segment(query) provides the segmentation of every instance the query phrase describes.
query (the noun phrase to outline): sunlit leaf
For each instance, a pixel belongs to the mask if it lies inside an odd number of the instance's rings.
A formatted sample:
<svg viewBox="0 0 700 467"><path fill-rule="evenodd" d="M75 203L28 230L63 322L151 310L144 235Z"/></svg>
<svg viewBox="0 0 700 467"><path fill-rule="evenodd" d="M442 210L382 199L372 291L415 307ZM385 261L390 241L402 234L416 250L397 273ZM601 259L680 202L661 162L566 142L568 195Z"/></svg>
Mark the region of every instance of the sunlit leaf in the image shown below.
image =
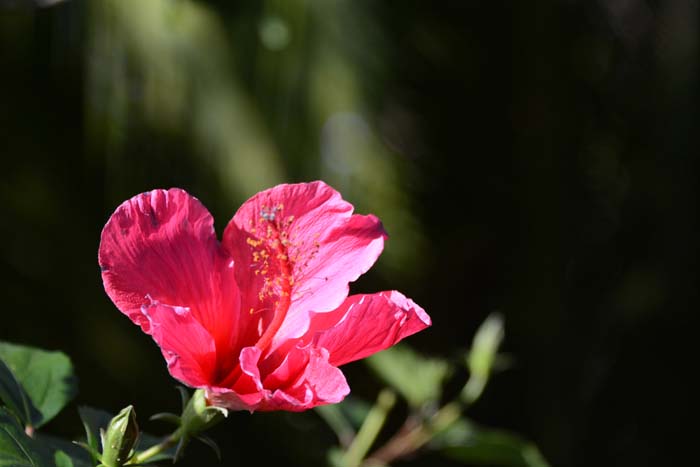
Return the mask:
<svg viewBox="0 0 700 467"><path fill-rule="evenodd" d="M429 402L439 400L441 393L443 380L452 372L449 364L444 360L429 358L420 355L407 346L399 344L376 354L366 360L367 364L374 370L377 375L401 394L412 407L420 407Z"/></svg>
<svg viewBox="0 0 700 467"><path fill-rule="evenodd" d="M484 379L489 377L499 347L502 342L504 335L504 328L503 319L500 314L494 313L487 317L478 329L473 340L472 347L467 358L467 362L470 373Z"/></svg>
<svg viewBox="0 0 700 467"><path fill-rule="evenodd" d="M476 401L481 395L489 379L494 366L497 362L498 350L504 338L504 328L503 319L499 313L491 313L478 329L473 340L472 346L466 357L466 363L470 373L470 377L461 394L461 398L465 403L470 404Z"/></svg>
<svg viewBox="0 0 700 467"><path fill-rule="evenodd" d="M534 444L506 431L484 428L477 425L465 419L460 419L449 428L435 437L431 443L432 448L438 450L446 456L462 462L479 465L489 465L511 467L549 467L547 462Z"/></svg>
<svg viewBox="0 0 700 467"><path fill-rule="evenodd" d="M24 429L16 418L5 407L0 407L0 467L54 467L54 462L50 460L37 442L24 433Z"/></svg>
<svg viewBox="0 0 700 467"><path fill-rule="evenodd" d="M25 393L18 391L11 397L15 403L20 399L24 405L18 415L24 424L38 427L49 421L68 404L77 393L76 379L73 373L73 368L69 358L61 352L52 352L25 346L0 342L0 359L4 362ZM11 410L15 412L11 404L5 400L0 389L0 395ZM23 400L28 395L29 401ZM4 372L0 367L0 374Z"/></svg>

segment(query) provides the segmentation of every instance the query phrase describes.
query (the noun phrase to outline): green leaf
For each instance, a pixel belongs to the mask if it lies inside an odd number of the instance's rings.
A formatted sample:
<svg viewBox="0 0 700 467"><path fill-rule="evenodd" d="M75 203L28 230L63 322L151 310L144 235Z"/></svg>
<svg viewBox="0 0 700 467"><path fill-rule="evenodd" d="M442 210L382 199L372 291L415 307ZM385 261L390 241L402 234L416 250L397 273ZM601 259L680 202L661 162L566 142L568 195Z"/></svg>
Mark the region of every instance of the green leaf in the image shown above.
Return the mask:
<svg viewBox="0 0 700 467"><path fill-rule="evenodd" d="M451 373L451 368L445 360L427 358L418 354L406 345L399 344L376 354L365 360L372 370L382 379L401 394L412 407L419 408L428 402L440 399L443 381Z"/></svg>
<svg viewBox="0 0 700 467"><path fill-rule="evenodd" d="M467 364L471 375L484 379L488 378L491 372L497 353L499 347L504 337L504 326L503 319L499 313L491 313L478 329L473 340L472 347L467 356Z"/></svg>
<svg viewBox="0 0 700 467"><path fill-rule="evenodd" d="M463 418L455 423L449 428L436 436L431 442L431 447L441 452L446 456L462 462L480 465L489 465L511 467L549 467L547 462L534 444L506 431L483 428Z"/></svg>
<svg viewBox="0 0 700 467"><path fill-rule="evenodd" d="M470 375L468 382L464 387L460 396L463 402L467 404L471 404L478 400L485 388L488 382L495 364L497 363L498 351L504 337L504 326L503 319L499 313L491 313L478 329L473 340L472 346L466 357L466 362Z"/></svg>
<svg viewBox="0 0 700 467"><path fill-rule="evenodd" d="M4 407L0 407L0 467L53 467L54 463L36 441L25 434L24 429L17 418Z"/></svg>
<svg viewBox="0 0 700 467"><path fill-rule="evenodd" d="M53 452L54 461L58 467L62 466L59 462L66 462L63 456L67 456L71 459L71 464L64 464L74 467L93 467L97 464L91 461L89 454L82 447L75 443L66 439L36 431L33 438L47 449Z"/></svg>
<svg viewBox="0 0 700 467"><path fill-rule="evenodd" d="M57 467L75 467L72 461L71 457L62 451L59 450L54 452L54 461Z"/></svg>
<svg viewBox="0 0 700 467"><path fill-rule="evenodd" d="M30 424L30 421L39 417L39 413L32 403L31 399L8 366L0 358L0 400L6 405L8 410L14 414L26 425Z"/></svg>
<svg viewBox="0 0 700 467"><path fill-rule="evenodd" d="M17 414L25 425L39 427L50 420L73 399L77 392L76 378L73 373L73 368L69 358L61 352L51 352L30 347L0 342L0 357L24 391L24 395L14 393L14 401L27 396L31 404L26 406ZM6 401L2 393L0 393L8 407L15 412L11 404Z"/></svg>

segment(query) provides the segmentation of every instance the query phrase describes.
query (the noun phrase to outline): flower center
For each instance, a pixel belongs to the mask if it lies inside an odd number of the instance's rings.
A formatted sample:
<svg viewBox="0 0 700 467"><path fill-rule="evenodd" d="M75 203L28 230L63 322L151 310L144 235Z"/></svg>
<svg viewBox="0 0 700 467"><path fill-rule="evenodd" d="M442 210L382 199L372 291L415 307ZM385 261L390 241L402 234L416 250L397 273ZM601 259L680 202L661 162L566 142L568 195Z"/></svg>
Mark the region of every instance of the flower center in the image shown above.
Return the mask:
<svg viewBox="0 0 700 467"><path fill-rule="evenodd" d="M288 217L281 222L279 214L284 206L280 204L272 208L263 207L260 212L261 234L261 238L257 240L250 238L246 242L253 248L254 274L263 276L263 284L258 294L259 300L262 302L270 298L274 299L272 318L255 345L262 351L268 348L274 337L282 325L291 305L293 283L293 265L288 253L289 240L287 230L293 221L293 216ZM253 308L249 312L254 313Z"/></svg>
<svg viewBox="0 0 700 467"><path fill-rule="evenodd" d="M283 204L262 207L256 220L249 220L248 230L252 235L245 240L251 249L252 262L251 266L253 274L259 279L254 282L259 284L258 294L258 307L248 309L250 314L262 313L258 323L258 333L259 337L254 345L264 354L268 351L275 336L280 330L289 311L292 301L308 291L297 289L304 282L309 264L318 253L320 249L318 234L297 236L292 230L294 216L282 216ZM233 387L241 374L240 362L232 371L216 385L222 387Z"/></svg>

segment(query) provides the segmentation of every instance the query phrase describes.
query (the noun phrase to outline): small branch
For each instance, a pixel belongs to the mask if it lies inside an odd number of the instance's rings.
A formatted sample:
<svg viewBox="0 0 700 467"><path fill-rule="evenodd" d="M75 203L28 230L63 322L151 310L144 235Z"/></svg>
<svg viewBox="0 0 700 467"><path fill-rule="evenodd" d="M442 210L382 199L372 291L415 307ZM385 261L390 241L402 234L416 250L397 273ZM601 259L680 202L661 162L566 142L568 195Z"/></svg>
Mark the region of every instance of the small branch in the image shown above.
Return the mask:
<svg viewBox="0 0 700 467"><path fill-rule="evenodd" d="M315 412L322 418L335 433L338 438L340 444L343 449L347 449L350 445L355 436L355 431L350 423L346 418L337 405L331 405L324 405L315 408Z"/></svg>
<svg viewBox="0 0 700 467"><path fill-rule="evenodd" d="M166 451L176 445L179 441L182 435L180 427L178 429L161 442L141 452L137 452L130 460L127 465L139 465L147 462L154 457Z"/></svg>
<svg viewBox="0 0 700 467"><path fill-rule="evenodd" d="M429 442L435 435L448 428L453 423L458 420L464 408L457 402L451 402L440 409L426 422L418 424L410 424L409 418L403 428L385 444L371 455L362 465L368 466L377 464L382 465L390 464L391 462L405 457L415 452Z"/></svg>
<svg viewBox="0 0 700 467"><path fill-rule="evenodd" d="M371 447L385 422L389 412L396 403L396 394L392 391L388 389L384 389L380 393L375 404L369 412L356 436L345 453L343 459L343 467L357 467L361 465L364 457Z"/></svg>

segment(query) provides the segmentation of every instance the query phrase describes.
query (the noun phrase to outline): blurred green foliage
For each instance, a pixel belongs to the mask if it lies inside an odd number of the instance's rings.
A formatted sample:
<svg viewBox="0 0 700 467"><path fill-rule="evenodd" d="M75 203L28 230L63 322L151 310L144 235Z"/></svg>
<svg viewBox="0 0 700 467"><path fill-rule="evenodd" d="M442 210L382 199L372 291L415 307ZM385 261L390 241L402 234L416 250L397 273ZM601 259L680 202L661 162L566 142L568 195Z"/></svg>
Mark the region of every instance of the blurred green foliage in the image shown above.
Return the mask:
<svg viewBox="0 0 700 467"><path fill-rule="evenodd" d="M143 416L178 404L177 395L157 347L116 311L103 292L96 261L100 229L115 207L134 194L157 187L181 186L200 198L214 213L219 233L240 203L256 191L282 181L325 179L364 213L376 213L391 235L379 265L352 287L363 292L394 288L404 291L430 312L435 325L410 341L423 352L443 358L466 346L478 325L493 309L501 310L509 327L504 349L514 357L513 366L493 381L471 413L475 421L516 431L535 442L552 465L676 465L692 442L683 425L691 421L687 408L697 392L687 381L691 370L682 356L692 355L698 292L698 16L696 1L586 1L580 0L421 2L326 0L284 1L102 0L50 2L0 0L0 255L3 314L0 339L62 350L71 356L82 379L79 401L119 410L126 401L137 403ZM325 449L335 441L315 414L240 414L215 433L227 462L323 465ZM362 365L346 367L354 393L372 401L379 387ZM69 436L81 430L69 408L48 425ZM430 457L405 461L404 465L435 465Z"/></svg>
<svg viewBox="0 0 700 467"><path fill-rule="evenodd" d="M401 393L412 408L420 408L426 404L439 400L442 392L442 384L451 371L447 361L440 359L429 359L417 354L406 344L399 344L374 355L367 359L368 364L380 379Z"/></svg>

